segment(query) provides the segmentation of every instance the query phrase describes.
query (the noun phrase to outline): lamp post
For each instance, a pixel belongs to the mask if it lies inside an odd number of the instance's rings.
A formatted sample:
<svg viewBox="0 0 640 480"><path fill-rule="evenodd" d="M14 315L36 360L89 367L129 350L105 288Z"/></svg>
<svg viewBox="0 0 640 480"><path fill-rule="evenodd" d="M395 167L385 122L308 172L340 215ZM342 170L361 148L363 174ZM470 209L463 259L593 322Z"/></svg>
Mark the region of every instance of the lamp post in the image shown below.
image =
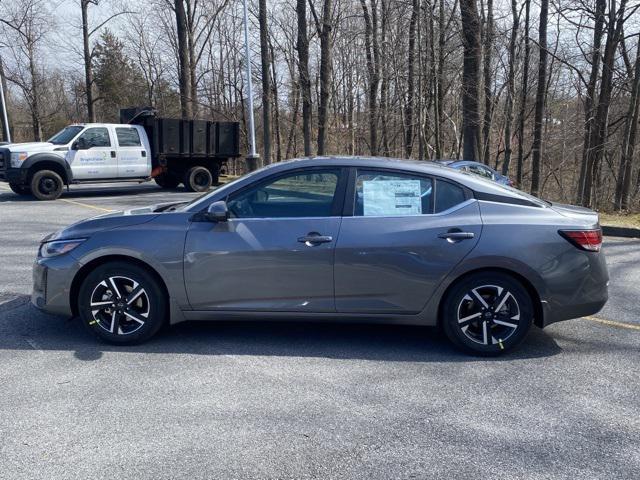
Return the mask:
<svg viewBox="0 0 640 480"><path fill-rule="evenodd" d="M259 160L259 156L256 152L255 141L255 131L253 105L252 78L251 72L250 49L248 26L248 0L243 0L244 16L244 31L245 49L246 65L247 87L248 94L247 97L248 119L249 152L246 158L246 164L248 171L252 171L258 168Z"/></svg>

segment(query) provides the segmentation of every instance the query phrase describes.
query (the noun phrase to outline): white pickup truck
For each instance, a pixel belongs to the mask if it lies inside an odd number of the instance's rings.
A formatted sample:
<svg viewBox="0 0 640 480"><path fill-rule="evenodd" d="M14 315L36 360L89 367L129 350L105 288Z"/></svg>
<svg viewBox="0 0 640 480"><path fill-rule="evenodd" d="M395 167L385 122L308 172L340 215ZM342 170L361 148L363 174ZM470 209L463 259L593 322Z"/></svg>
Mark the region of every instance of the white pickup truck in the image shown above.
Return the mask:
<svg viewBox="0 0 640 480"><path fill-rule="evenodd" d="M229 157L237 156L238 144L236 123L230 122L220 123L195 120L159 119L151 115L141 120L142 124L106 124L102 123L78 124L67 126L46 142L14 143L0 147L0 180L6 181L14 192L21 195L32 195L40 200L53 200L61 195L65 185L80 183L115 182L126 181L141 182L153 179L163 188L175 188L182 182L189 191L206 191L217 181L220 168Z"/></svg>

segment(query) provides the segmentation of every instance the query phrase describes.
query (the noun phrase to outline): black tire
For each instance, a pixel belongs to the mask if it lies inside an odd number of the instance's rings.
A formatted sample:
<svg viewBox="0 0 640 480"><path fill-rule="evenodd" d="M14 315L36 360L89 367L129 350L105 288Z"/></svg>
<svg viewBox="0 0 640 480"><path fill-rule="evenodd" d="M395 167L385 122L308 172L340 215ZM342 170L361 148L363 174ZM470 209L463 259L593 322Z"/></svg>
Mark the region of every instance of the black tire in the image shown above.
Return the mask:
<svg viewBox="0 0 640 480"><path fill-rule="evenodd" d="M64 185L63 180L59 174L50 170L39 170L32 176L30 184L30 189L33 195L39 200L54 200L60 197L62 193Z"/></svg>
<svg viewBox="0 0 640 480"><path fill-rule="evenodd" d="M210 171L206 168L202 166L194 166L187 170L183 182L187 191L196 192L203 192L207 191L211 188L213 179Z"/></svg>
<svg viewBox="0 0 640 480"><path fill-rule="evenodd" d="M173 189L177 187L180 183L179 179L173 175L168 173L163 174L158 176L154 178L156 184L165 189Z"/></svg>
<svg viewBox="0 0 640 480"><path fill-rule="evenodd" d="M91 272L81 284L78 297L78 309L82 323L101 339L109 343L124 345L144 342L156 334L165 323L167 311L166 295L154 276L145 269L137 265L119 261L102 264Z"/></svg>
<svg viewBox="0 0 640 480"><path fill-rule="evenodd" d="M514 348L524 340L533 323L534 311L531 297L522 284L510 275L498 272L480 272L462 278L449 290L443 304L441 321L444 331L451 342L465 352L485 356L492 356L504 353Z"/></svg>
<svg viewBox="0 0 640 480"><path fill-rule="evenodd" d="M19 185L10 183L9 186L11 190L15 193L19 195L31 195L31 190L29 186L25 185Z"/></svg>

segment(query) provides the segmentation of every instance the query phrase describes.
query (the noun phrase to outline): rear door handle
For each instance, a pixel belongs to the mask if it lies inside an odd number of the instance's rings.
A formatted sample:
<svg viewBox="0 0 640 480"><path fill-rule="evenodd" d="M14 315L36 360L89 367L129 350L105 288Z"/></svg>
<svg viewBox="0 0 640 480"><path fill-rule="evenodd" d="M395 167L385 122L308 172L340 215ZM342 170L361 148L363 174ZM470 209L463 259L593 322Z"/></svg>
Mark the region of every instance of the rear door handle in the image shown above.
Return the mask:
<svg viewBox="0 0 640 480"><path fill-rule="evenodd" d="M449 241L458 241L466 239L470 239L474 238L474 232L451 231L450 232L442 233L437 236L440 238L445 239Z"/></svg>
<svg viewBox="0 0 640 480"><path fill-rule="evenodd" d="M115 158L116 156L116 151L111 151L110 153L112 158Z"/></svg>
<svg viewBox="0 0 640 480"><path fill-rule="evenodd" d="M332 236L322 235L316 232L311 232L304 236L298 237L297 241L304 244L308 246L315 246L324 243L329 243L333 241Z"/></svg>

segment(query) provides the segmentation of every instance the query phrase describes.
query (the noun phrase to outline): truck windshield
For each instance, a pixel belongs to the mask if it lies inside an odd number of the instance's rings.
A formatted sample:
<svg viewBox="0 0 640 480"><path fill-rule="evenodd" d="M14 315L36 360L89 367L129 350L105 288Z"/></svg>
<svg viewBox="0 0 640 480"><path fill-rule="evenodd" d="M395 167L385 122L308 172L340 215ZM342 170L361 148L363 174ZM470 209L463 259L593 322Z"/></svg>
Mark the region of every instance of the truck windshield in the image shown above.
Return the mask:
<svg viewBox="0 0 640 480"><path fill-rule="evenodd" d="M56 145L63 145L68 143L85 127L79 126L68 126L63 129L56 134L47 141Z"/></svg>

